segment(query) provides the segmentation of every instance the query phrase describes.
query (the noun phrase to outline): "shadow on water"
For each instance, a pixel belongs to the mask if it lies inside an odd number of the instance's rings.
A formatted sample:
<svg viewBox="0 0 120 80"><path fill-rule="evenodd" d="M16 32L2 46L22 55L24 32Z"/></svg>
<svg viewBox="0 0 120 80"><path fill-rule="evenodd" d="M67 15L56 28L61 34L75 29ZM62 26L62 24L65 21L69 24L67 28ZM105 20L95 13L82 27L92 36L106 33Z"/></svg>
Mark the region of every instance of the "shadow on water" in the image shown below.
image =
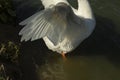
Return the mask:
<svg viewBox="0 0 120 80"><path fill-rule="evenodd" d="M31 41L22 44L21 49L22 56L20 58L21 63L21 67L23 74L23 80L81 80L119 80L120 78L119 76L120 72L120 59L118 55L120 52L120 40L119 36L114 30L115 24L110 20L106 18L96 15L97 24L96 28L91 36L87 39L76 49L72 52L68 54L67 55L67 61L65 61L60 57L62 56L58 54L49 50L48 49L44 43L43 40L38 40L33 42L29 42Z"/></svg>

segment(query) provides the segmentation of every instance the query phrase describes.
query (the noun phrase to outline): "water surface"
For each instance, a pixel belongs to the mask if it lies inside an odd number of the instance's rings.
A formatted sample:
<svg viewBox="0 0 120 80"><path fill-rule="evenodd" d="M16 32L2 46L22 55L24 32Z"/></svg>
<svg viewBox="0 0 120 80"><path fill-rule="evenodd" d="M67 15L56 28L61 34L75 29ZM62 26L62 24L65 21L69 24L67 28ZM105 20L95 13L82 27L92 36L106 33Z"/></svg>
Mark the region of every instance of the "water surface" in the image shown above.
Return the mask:
<svg viewBox="0 0 120 80"><path fill-rule="evenodd" d="M120 17L120 1L118 0L90 0L91 5L96 19L96 28L91 36L87 39L75 50L67 55L67 60L65 61L60 57L62 56L58 54L49 50L47 48L42 40L38 40L33 42L27 42L22 44L21 51L22 55L20 59L21 61L21 69L23 73L23 80L120 80L120 60L119 56L120 52L120 23L119 25ZM75 3L72 3L74 7L77 7L78 6L74 4L77 2L73 2ZM72 2L70 0L68 1ZM77 0L73 0L75 1Z"/></svg>

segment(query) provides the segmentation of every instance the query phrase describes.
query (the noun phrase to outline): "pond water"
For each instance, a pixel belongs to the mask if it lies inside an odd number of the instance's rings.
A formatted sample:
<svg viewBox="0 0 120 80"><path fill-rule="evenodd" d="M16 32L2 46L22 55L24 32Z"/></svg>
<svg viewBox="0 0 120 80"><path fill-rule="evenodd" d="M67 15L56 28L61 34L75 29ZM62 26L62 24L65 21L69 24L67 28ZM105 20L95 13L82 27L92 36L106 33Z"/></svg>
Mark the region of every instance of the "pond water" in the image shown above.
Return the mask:
<svg viewBox="0 0 120 80"><path fill-rule="evenodd" d="M47 48L42 40L38 40L33 42L27 42L22 44L21 51L22 55L20 58L21 64L20 64L22 72L23 72L23 80L120 80L120 60L119 56L120 52L120 23L119 25L120 17L120 1L118 0L90 0L90 3L92 7L93 11L95 15L97 26L96 24L96 28L91 36L86 40L76 49L72 52L66 55L67 56L67 60L66 61L62 59L61 55L58 54L49 50ZM71 4L76 7L76 0L69 0ZM20 9L22 8L17 8Z"/></svg>

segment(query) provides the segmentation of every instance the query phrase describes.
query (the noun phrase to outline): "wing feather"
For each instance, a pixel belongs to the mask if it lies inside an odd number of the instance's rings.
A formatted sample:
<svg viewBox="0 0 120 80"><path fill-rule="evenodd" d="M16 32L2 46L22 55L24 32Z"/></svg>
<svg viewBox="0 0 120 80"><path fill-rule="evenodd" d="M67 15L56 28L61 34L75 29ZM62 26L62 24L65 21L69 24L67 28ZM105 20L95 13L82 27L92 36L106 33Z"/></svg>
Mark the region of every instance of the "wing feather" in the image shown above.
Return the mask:
<svg viewBox="0 0 120 80"><path fill-rule="evenodd" d="M35 14L29 18L20 23L20 25L25 25L25 26L19 33L19 35L22 35L21 41L26 40L24 41L28 41L30 38L32 42L33 41L37 39L39 39L43 37L48 36L56 45L58 41L59 42L60 37L59 39L59 37L64 30L65 30L66 26L67 25L62 24L65 23L67 24L66 20L63 20L66 18L62 18L65 16L61 16L57 15L60 13L53 13L55 12L51 9L46 9L42 11Z"/></svg>
<svg viewBox="0 0 120 80"><path fill-rule="evenodd" d="M24 35L21 37L24 37L20 40L22 41L25 40L26 41L30 39L36 31L38 28L42 28L38 26L40 26L41 23L43 23L39 21L43 21L41 19L35 22L36 23L33 22L29 23L20 31L19 35Z"/></svg>
<svg viewBox="0 0 120 80"><path fill-rule="evenodd" d="M31 16L20 23L18 24L23 25L25 25L29 23L30 20L31 22L31 19L34 23L34 19L35 20L43 14L44 13L38 12L37 13ZM38 15L39 15L39 16L38 17Z"/></svg>
<svg viewBox="0 0 120 80"><path fill-rule="evenodd" d="M48 8L39 12L38 12L32 16L25 20L20 23L20 25L25 25L25 26L19 33L19 35L22 35L21 41L25 40L26 41L30 40L31 38L31 42L32 41L42 38L46 36L52 41L54 45L56 45L60 42L63 41L64 37L66 36L67 28L69 27L71 28L75 26L73 25L70 25L68 24L74 22L72 23L77 24L75 20L75 22L73 21L70 22L69 20L73 20L72 17L74 15L66 16L60 11L58 11L58 12L53 9L55 8L50 8L52 7ZM73 26L71 27L69 26Z"/></svg>

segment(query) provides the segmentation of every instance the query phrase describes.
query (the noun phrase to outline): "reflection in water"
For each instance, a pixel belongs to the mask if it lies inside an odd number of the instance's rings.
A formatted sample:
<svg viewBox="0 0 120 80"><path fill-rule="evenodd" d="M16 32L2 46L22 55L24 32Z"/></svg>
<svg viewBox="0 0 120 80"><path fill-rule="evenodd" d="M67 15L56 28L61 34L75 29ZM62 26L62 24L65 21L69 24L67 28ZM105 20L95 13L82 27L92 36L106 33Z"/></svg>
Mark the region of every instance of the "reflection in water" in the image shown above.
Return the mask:
<svg viewBox="0 0 120 80"><path fill-rule="evenodd" d="M120 75L120 68L116 68L108 59L107 61L107 57L103 56L76 56L77 57L73 56L75 57L68 57L67 61L65 61L61 58L55 59L57 60L51 59L46 61L45 64L44 64L39 67L38 66L37 64L37 70L36 70L40 79L41 80L119 80L120 78L119 73Z"/></svg>
<svg viewBox="0 0 120 80"><path fill-rule="evenodd" d="M41 80L68 80L66 78L66 74L64 70L64 61L61 59L57 59L59 60L54 60L54 63L53 61L51 62L50 60L45 63L44 65L40 66L40 68L38 68L38 75L40 79Z"/></svg>

